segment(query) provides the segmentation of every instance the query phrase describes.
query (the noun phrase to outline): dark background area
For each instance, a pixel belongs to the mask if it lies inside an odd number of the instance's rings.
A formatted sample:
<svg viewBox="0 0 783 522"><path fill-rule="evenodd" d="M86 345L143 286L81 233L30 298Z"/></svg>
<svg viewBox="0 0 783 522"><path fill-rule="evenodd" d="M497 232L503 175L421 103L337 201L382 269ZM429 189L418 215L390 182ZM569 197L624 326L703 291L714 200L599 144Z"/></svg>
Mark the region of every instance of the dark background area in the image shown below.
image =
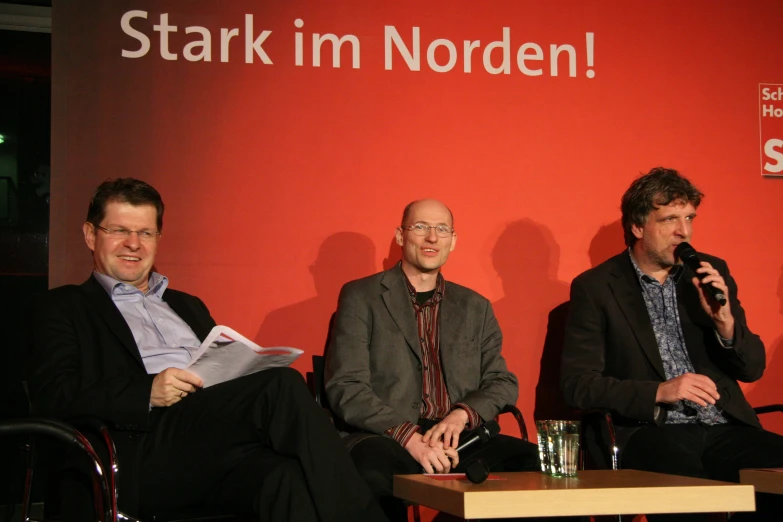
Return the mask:
<svg viewBox="0 0 783 522"><path fill-rule="evenodd" d="M29 415L28 403L24 388L25 313L31 298L48 288L49 202L51 91L51 35L47 33L0 30L0 169L0 305L0 331L2 335L0 355L0 420ZM18 503L24 474L18 446L21 441L3 441L0 450L0 505ZM27 1L15 3L33 6L51 6L51 1Z"/></svg>

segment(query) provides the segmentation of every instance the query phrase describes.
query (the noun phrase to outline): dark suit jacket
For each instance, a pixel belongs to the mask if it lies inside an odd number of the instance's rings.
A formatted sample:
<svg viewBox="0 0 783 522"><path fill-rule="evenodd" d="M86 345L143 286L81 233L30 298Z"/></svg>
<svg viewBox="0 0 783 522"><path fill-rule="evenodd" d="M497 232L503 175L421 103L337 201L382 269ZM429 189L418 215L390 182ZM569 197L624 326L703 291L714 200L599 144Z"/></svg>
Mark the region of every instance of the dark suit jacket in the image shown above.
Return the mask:
<svg viewBox="0 0 783 522"><path fill-rule="evenodd" d="M584 409L602 408L612 411L619 426L654 422L655 395L659 384L666 380L661 357L637 276L627 251L574 278L571 288L571 303L562 358L561 387L569 406ZM730 304L735 321L735 339L732 349L723 348L716 336L713 322L701 307L697 291L691 281L694 274L687 266L677 285L678 307L686 347L696 373L708 376L715 382L721 397L717 404L732 419L753 426L760 426L758 419L742 393L737 381L751 382L760 378L765 367L765 349L759 337L751 332L746 323L745 314L737 297L737 287L724 260L700 253L701 258L719 271L724 278L729 290Z"/></svg>
<svg viewBox="0 0 783 522"><path fill-rule="evenodd" d="M381 434L389 428L407 421L414 423L418 421L422 390L421 357L416 318L401 269L398 265L389 270L346 284L341 292L330 344L327 351L325 377L328 399L335 413L355 430ZM484 420L494 418L506 404L515 404L519 388L516 377L509 371L501 354L502 335L489 301L470 289L447 281L440 309L440 352L447 389L452 403L462 402L474 408Z"/></svg>
<svg viewBox="0 0 783 522"><path fill-rule="evenodd" d="M129 327L106 291L93 276L80 286L69 285L53 289L35 302L31 310L28 334L27 380L34 415L67 419L82 415L95 416L103 420L112 430L121 467L122 493L120 500L128 511L135 513L138 454L144 432L150 431L153 415L149 410L151 386L154 376L147 373ZM166 289L163 299L193 330L200 340L204 339L215 323L202 301L195 297L172 289Z"/></svg>

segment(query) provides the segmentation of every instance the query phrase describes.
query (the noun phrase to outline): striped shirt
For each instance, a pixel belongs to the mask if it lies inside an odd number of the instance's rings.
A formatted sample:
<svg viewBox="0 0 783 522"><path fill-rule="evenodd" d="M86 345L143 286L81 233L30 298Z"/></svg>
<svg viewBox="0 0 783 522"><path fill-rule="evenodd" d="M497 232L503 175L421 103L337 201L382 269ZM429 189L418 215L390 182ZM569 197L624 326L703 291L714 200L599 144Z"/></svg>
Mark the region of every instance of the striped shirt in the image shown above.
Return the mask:
<svg viewBox="0 0 783 522"><path fill-rule="evenodd" d="M440 305L445 293L445 279L438 273L435 289L431 297L420 303L415 289L405 275L405 281L416 317L420 344L422 383L422 397L418 418L439 421L456 408L462 408L468 415L468 428L472 429L481 423L481 418L474 409L463 403L452 404L448 393L442 368L440 353L439 321L440 315ZM419 431L420 426L407 421L386 430L386 434L405 446L415 432Z"/></svg>

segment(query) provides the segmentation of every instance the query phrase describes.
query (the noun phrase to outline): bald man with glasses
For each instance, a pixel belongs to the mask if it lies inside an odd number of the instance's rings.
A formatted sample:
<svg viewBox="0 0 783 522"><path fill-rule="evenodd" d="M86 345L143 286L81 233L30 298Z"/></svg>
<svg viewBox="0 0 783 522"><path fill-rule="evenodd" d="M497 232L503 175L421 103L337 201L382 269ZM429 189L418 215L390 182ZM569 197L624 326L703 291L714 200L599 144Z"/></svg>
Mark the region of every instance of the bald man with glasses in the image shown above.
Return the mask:
<svg viewBox="0 0 783 522"><path fill-rule="evenodd" d="M501 354L502 335L488 300L472 290L445 280L440 271L457 244L452 212L439 200L414 201L404 209L401 225L395 231L396 242L402 249L402 261L389 270L346 284L341 292L326 361L326 390L330 404L343 428L352 458L391 521L406 521L407 510L400 500L393 498L392 479L394 474L461 472L470 461L481 456L493 471L534 471L540 469L536 445L502 434L488 443L459 453L455 450L468 431L494 418L506 404L516 404L518 385Z"/></svg>

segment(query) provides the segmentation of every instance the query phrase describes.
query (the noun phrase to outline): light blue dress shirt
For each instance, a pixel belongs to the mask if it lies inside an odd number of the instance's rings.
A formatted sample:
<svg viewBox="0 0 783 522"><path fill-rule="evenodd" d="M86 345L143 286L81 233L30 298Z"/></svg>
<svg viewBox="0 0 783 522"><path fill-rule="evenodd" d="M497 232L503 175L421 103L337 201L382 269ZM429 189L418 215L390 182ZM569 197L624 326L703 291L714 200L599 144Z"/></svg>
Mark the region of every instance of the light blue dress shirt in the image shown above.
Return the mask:
<svg viewBox="0 0 783 522"><path fill-rule="evenodd" d="M184 368L191 362L192 356L198 349L201 343L196 335L184 320L180 318L162 298L168 284L168 278L156 272L150 273L149 288L146 295L132 285L114 279L106 275L94 272L94 276L108 293L130 328L148 374L157 374L169 367Z"/></svg>

